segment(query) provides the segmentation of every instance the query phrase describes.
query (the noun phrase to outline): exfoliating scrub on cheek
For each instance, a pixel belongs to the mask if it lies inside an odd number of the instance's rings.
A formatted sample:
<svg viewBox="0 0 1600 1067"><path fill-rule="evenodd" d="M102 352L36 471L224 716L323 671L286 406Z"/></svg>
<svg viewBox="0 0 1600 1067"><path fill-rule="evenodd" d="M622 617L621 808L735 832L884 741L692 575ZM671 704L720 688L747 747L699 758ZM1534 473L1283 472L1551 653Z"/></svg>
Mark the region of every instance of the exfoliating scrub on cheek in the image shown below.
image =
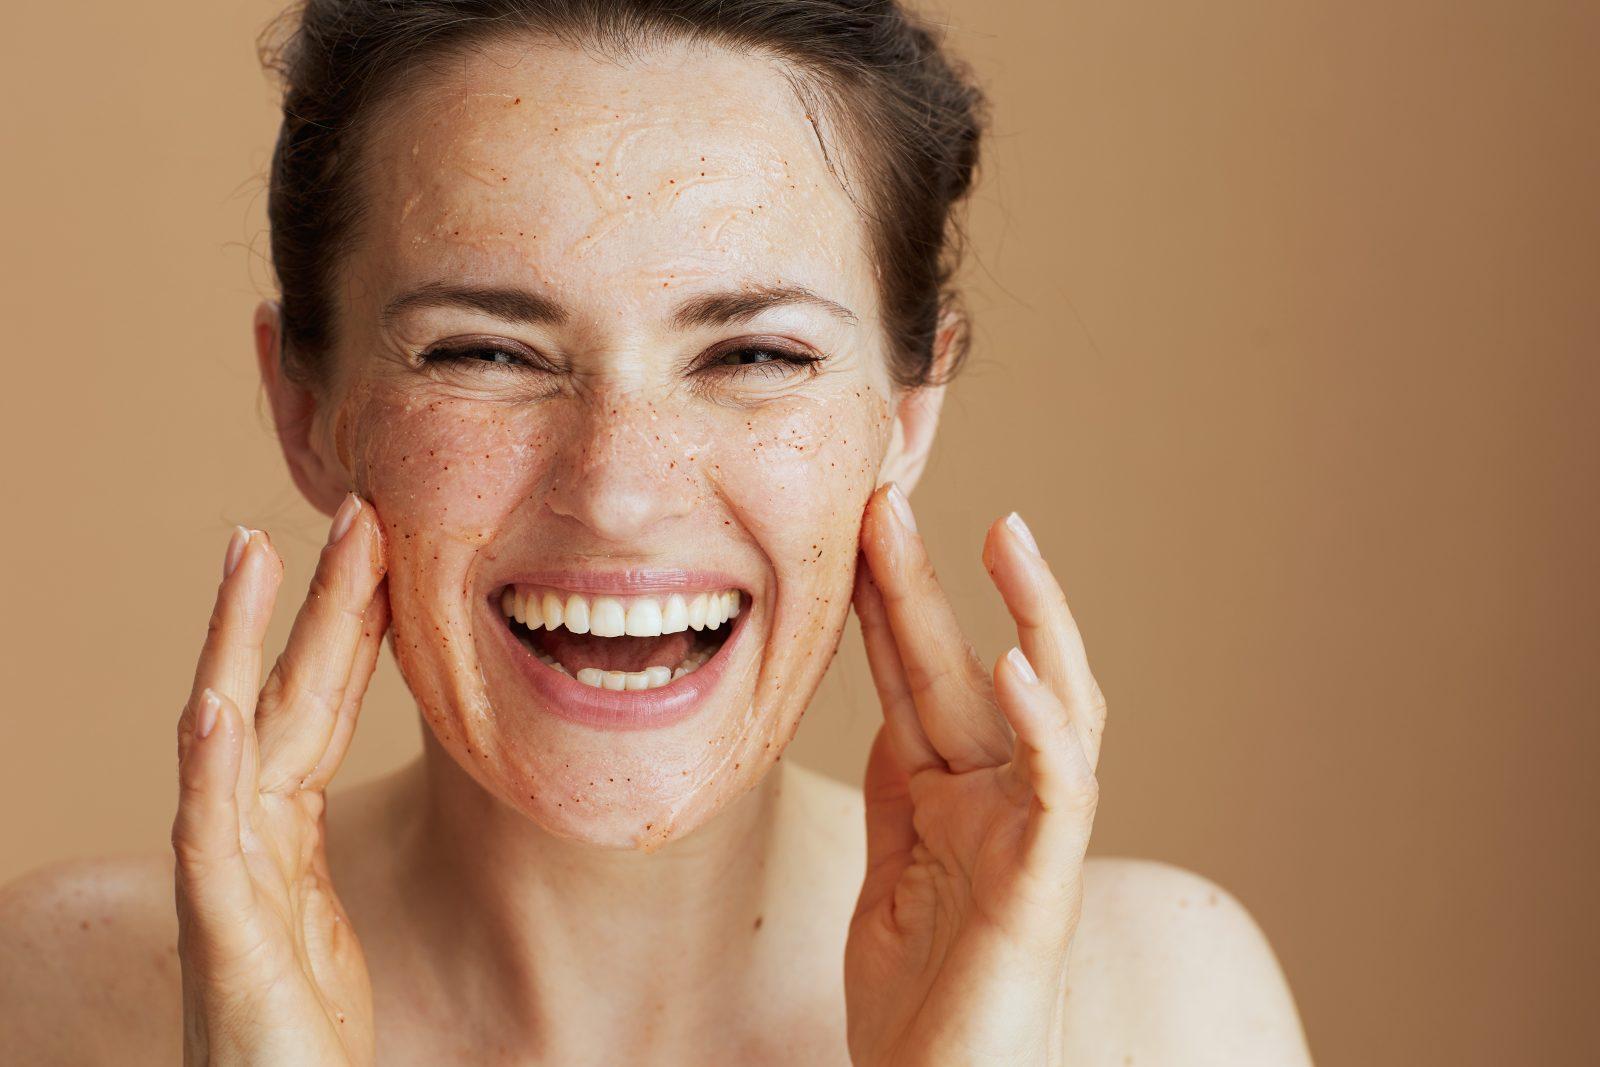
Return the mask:
<svg viewBox="0 0 1600 1067"><path fill-rule="evenodd" d="M769 767L787 744L835 649L848 607L861 511L877 479L889 407L875 387L853 380L748 407L729 407L683 393L664 404L608 395L508 405L434 385L368 388L359 418L358 479L383 521L389 547L389 584L396 658L436 738L496 794L572 836L649 846L696 822ZM570 565L608 570L609 556L630 568L662 565L753 575L747 633L705 706L672 727L608 732L549 713L513 664L487 598L497 586L484 576L510 566L516 573ZM603 543L592 536L593 509L605 506L608 500L631 493L653 512L656 531L642 530L638 544Z"/></svg>
<svg viewBox="0 0 1600 1067"><path fill-rule="evenodd" d="M692 829L753 784L783 752L836 647L848 609L860 519L889 441L890 394L872 273L857 211L821 155L812 121L768 61L711 50L637 70L545 48L533 64L514 54L474 66L377 137L369 237L352 257L352 320L370 325L351 340L358 371L346 399L352 473L385 525L396 658L438 743L489 791L554 833L608 845L653 847ZM750 100L710 89L738 85Z"/></svg>

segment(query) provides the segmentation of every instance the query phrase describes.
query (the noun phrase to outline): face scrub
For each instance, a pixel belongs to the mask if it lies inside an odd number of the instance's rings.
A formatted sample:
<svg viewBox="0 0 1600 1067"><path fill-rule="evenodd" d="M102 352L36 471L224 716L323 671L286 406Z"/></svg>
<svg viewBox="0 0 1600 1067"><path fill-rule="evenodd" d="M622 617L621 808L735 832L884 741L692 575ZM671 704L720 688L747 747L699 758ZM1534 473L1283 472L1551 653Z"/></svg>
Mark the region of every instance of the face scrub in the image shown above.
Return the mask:
<svg viewBox="0 0 1600 1067"><path fill-rule="evenodd" d="M343 274L339 372L328 430L359 491L374 503L387 534L393 651L438 743L494 795L557 834L608 845L650 847L691 830L754 783L783 752L836 647L848 608L860 517L891 441L891 394L873 269L861 214L824 157L810 117L775 62L703 46L672 46L617 65L553 45L522 42L482 50L439 70L384 110L368 141L367 213Z"/></svg>

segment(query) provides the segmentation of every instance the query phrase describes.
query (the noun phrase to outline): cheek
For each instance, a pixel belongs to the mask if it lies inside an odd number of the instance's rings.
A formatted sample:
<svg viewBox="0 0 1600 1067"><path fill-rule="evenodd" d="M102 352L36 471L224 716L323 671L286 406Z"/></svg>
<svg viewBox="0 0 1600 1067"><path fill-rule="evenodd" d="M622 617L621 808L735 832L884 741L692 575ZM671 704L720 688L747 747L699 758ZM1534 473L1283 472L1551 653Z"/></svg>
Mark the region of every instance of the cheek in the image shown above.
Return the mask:
<svg viewBox="0 0 1600 1067"><path fill-rule="evenodd" d="M809 655L817 646L819 635L835 635L847 613L862 512L876 483L888 433L888 404L875 391L863 390L860 398L822 402L789 402L783 410L767 410L741 423L742 432L718 434L717 471L736 518L757 540L773 571L777 594L773 619L774 656L789 648Z"/></svg>
<svg viewBox="0 0 1600 1067"><path fill-rule="evenodd" d="M506 517L539 481L549 450L543 447L543 432L530 407L444 397L424 398L375 395L363 412L362 446L356 451L355 472L361 492L370 498L399 543L391 545L391 552L403 552L411 540L433 546L447 543L473 548L491 539Z"/></svg>
<svg viewBox="0 0 1600 1067"><path fill-rule="evenodd" d="M742 522L756 533L780 577L839 556L853 557L861 507L875 482L882 448L869 422L856 412L842 412L832 406L795 403L788 410L745 421L743 434L719 435L718 471L725 489Z"/></svg>
<svg viewBox="0 0 1600 1067"><path fill-rule="evenodd" d="M545 432L528 406L492 405L458 398L390 395L380 390L371 394L353 425L358 444L351 450L358 491L372 502L385 528L394 653L416 696L446 742L458 726L470 737L478 736L492 713L484 694L469 683L479 672L470 636L474 569L482 551L543 476Z"/></svg>

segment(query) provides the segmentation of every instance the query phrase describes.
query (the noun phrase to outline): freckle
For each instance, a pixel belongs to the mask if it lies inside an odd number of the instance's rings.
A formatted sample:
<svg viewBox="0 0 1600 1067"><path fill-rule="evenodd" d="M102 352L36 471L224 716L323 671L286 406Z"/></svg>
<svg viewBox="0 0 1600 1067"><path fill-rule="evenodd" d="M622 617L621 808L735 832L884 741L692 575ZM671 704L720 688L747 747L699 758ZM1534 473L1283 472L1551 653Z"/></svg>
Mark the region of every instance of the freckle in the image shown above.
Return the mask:
<svg viewBox="0 0 1600 1067"><path fill-rule="evenodd" d="M88 920L81 920L79 925L81 930L87 930L90 928L90 924Z"/></svg>

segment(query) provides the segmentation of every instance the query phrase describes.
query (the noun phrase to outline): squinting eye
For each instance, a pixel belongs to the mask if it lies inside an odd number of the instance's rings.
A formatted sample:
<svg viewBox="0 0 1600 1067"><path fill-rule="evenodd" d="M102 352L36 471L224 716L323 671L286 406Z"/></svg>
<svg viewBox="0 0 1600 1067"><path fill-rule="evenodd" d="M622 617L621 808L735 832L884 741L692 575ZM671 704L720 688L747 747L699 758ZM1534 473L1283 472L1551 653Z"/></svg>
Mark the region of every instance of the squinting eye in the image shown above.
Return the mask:
<svg viewBox="0 0 1600 1067"><path fill-rule="evenodd" d="M706 365L706 369L728 369L740 373L750 370L766 374L782 374L789 370L814 367L821 360L817 356L775 347L747 346L726 350L712 357Z"/></svg>
<svg viewBox="0 0 1600 1067"><path fill-rule="evenodd" d="M424 363L439 364L458 363L462 364L481 363L508 366L526 365L527 361L517 353L490 345L474 344L443 347L425 352L421 358Z"/></svg>
<svg viewBox="0 0 1600 1067"><path fill-rule="evenodd" d="M780 361L786 359L786 354L767 349L745 348L724 353L716 362L721 365L747 365Z"/></svg>

